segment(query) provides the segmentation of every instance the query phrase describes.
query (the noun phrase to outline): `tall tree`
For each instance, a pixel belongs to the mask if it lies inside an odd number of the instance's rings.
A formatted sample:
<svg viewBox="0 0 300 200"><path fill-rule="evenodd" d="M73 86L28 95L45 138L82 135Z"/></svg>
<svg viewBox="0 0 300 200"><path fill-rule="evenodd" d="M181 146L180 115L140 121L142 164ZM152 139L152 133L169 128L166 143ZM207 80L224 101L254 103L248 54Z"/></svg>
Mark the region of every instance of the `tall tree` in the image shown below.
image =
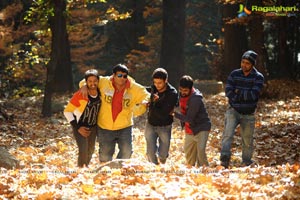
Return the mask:
<svg viewBox="0 0 300 200"><path fill-rule="evenodd" d="M278 27L280 27L276 30L278 30L278 58L279 74L281 74L281 76L285 76L288 75L289 71L289 67L291 66L290 59L288 59L289 51L287 43L288 36L287 31L280 31L283 30L287 30L288 23L287 25L287 23L288 19L284 17L278 20Z"/></svg>
<svg viewBox="0 0 300 200"><path fill-rule="evenodd" d="M178 86L178 82L179 78L183 75L185 71L184 52L185 18L185 14L186 0L163 0L163 21L162 42L161 49L160 66L165 68L169 74L169 82L175 86Z"/></svg>
<svg viewBox="0 0 300 200"><path fill-rule="evenodd" d="M267 54L267 52L264 45L264 28L262 22L262 17L260 16L256 16L251 19L249 23L250 39L250 45L249 43L250 49L251 49L258 53L258 55L257 62L255 67L262 73L263 73L266 78L268 73L267 70L266 65L268 57Z"/></svg>
<svg viewBox="0 0 300 200"><path fill-rule="evenodd" d="M136 49L141 50L144 46L139 43L139 37L144 36L146 32L145 21L143 17L143 12L145 8L145 0L141 0L137 1L135 0L131 0L123 1L115 0L106 5L108 7L113 7L115 11L114 15L114 19L110 20L106 27L106 33L108 40L106 46L107 50L99 61L104 62L107 67L109 74L111 71L111 66L113 66L118 62L124 62L124 58L132 49ZM134 71L133 66L129 64L131 72ZM116 19L119 14L120 17L117 21ZM126 16L125 14L129 14Z"/></svg>
<svg viewBox="0 0 300 200"><path fill-rule="evenodd" d="M297 52L297 50L293 48L295 47L294 38L295 34L298 30L293 27L298 26L294 23L299 20L298 15L297 17L295 12L293 16L283 17L279 17L277 24L276 22L277 27L278 35L278 73L282 77L289 77L294 78L295 76L294 60L295 54L292 52ZM277 3L278 6L293 6L299 7L299 1L294 0L288 1L278 0ZM293 13L289 13L287 14L291 14ZM284 31L287 30L289 31ZM298 2L298 6L297 5Z"/></svg>
<svg viewBox="0 0 300 200"><path fill-rule="evenodd" d="M65 14L66 10L66 0L54 0L51 1L54 11L53 15L49 19L49 23L52 36L51 50L50 61L47 66L47 77L45 89L44 100L42 109L42 113L44 117L51 116L52 95L54 92L71 91L73 88L73 83L71 63L70 54L70 47L68 37Z"/></svg>
<svg viewBox="0 0 300 200"><path fill-rule="evenodd" d="M222 11L223 17L224 23L225 21L224 28L224 64L222 68L222 80L225 81L227 77L232 70L240 67L240 64L241 56L246 49L247 51L247 39L246 30L245 26L240 24L234 23L230 23L228 19L232 19L232 18L236 17L238 8L236 4L225 4Z"/></svg>
<svg viewBox="0 0 300 200"><path fill-rule="evenodd" d="M219 51L219 47L216 42L220 37L220 31L222 27L222 22L221 13L217 5L216 1L206 0L199 1L191 0L187 2L186 13L186 28L185 51L185 57L186 73L193 73L193 78L202 80L214 78L217 79L217 73L211 73L212 67L210 67L213 62L218 59L216 55Z"/></svg>
<svg viewBox="0 0 300 200"><path fill-rule="evenodd" d="M300 77L300 22L299 17L300 19L300 13L297 19L295 16L292 20L291 18L291 26L293 31L291 31L291 38L292 54L293 56L292 61L293 65L292 63L293 69L292 68L293 76L292 78L297 79L299 79Z"/></svg>

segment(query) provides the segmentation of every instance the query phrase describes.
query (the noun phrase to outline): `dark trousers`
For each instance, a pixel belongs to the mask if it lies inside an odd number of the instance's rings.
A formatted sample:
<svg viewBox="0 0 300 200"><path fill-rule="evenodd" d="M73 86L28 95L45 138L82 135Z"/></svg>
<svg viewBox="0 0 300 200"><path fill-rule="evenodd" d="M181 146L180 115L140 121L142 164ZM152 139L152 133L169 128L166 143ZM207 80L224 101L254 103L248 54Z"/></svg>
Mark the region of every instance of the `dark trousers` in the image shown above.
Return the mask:
<svg viewBox="0 0 300 200"><path fill-rule="evenodd" d="M88 137L83 137L78 131L73 129L73 134L75 138L78 148L78 167L88 166L89 163L91 159L95 149L95 144L97 133L97 126L95 126L91 128L90 127L91 133Z"/></svg>

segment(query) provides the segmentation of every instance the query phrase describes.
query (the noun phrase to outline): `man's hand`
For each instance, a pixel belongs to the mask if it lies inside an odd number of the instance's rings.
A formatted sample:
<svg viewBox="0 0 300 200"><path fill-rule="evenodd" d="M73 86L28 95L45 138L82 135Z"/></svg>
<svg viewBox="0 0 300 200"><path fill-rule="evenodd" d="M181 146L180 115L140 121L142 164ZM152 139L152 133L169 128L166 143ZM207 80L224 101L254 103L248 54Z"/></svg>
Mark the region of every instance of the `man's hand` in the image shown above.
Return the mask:
<svg viewBox="0 0 300 200"><path fill-rule="evenodd" d="M159 97L158 93L154 93L156 94L153 94L153 101L156 102L159 98Z"/></svg>
<svg viewBox="0 0 300 200"><path fill-rule="evenodd" d="M89 128L82 126L78 129L78 132L84 137L88 137L89 136L91 132Z"/></svg>
<svg viewBox="0 0 300 200"><path fill-rule="evenodd" d="M174 118L175 114L175 108L174 108L170 111L169 115L173 116Z"/></svg>
<svg viewBox="0 0 300 200"><path fill-rule="evenodd" d="M88 89L86 85L84 85L79 89L81 90L79 90L83 97L88 98Z"/></svg>

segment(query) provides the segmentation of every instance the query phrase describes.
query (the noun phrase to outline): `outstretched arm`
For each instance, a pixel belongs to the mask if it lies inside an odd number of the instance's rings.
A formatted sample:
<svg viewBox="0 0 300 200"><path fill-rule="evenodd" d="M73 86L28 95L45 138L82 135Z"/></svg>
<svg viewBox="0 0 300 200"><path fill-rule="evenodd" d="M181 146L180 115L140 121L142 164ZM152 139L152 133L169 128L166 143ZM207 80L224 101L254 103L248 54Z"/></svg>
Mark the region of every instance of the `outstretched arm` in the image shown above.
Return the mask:
<svg viewBox="0 0 300 200"><path fill-rule="evenodd" d="M194 98L190 100L190 105L188 110L187 111L186 115L184 115L178 112L174 112L175 119L176 118L180 120L180 121L185 122L191 123L196 117L199 111L204 108L204 105L202 99L198 98Z"/></svg>
<svg viewBox="0 0 300 200"><path fill-rule="evenodd" d="M133 115L136 117L141 115L146 112L148 103L149 102L150 94L144 87L136 83L135 83L137 88L136 92L135 105L133 109Z"/></svg>

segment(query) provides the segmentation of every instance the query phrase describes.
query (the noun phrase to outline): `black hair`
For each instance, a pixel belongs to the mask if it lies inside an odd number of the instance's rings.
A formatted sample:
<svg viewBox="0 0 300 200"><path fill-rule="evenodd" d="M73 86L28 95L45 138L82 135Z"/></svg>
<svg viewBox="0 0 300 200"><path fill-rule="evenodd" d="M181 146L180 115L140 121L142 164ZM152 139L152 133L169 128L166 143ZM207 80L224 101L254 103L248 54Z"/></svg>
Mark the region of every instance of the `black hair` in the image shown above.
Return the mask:
<svg viewBox="0 0 300 200"><path fill-rule="evenodd" d="M95 69L90 69L86 71L85 74L85 79L87 82L88 77L93 76L97 77L98 81L99 79L98 71Z"/></svg>
<svg viewBox="0 0 300 200"><path fill-rule="evenodd" d="M129 72L128 68L123 64L117 64L117 65L113 67L113 73L116 74L116 72L120 71L124 73L128 74Z"/></svg>
<svg viewBox="0 0 300 200"><path fill-rule="evenodd" d="M156 69L155 69L152 75L152 78L155 79L161 79L166 80L168 78L168 74L166 70L162 68L158 68Z"/></svg>
<svg viewBox="0 0 300 200"><path fill-rule="evenodd" d="M189 75L185 75L181 77L179 86L183 88L187 88L192 89L194 81L193 81L192 77L188 76Z"/></svg>

